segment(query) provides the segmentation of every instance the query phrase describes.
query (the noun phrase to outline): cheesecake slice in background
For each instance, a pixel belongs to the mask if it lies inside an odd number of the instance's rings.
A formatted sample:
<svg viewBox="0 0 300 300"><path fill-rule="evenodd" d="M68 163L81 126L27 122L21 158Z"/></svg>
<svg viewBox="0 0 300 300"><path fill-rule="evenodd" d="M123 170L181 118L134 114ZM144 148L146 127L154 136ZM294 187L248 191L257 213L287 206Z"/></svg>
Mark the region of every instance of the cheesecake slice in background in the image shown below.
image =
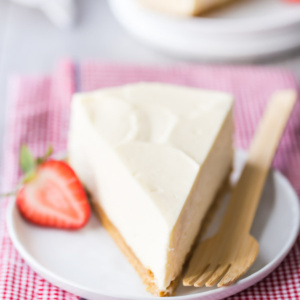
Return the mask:
<svg viewBox="0 0 300 300"><path fill-rule="evenodd" d="M91 195L96 211L106 228L137 271L152 294L160 296L172 295L177 285L185 262L201 226L202 221L217 192L227 178L232 166L233 152L232 140L233 136L233 120L232 115L233 97L225 93L156 83L139 83L74 95L72 103L68 150L69 162Z"/></svg>
<svg viewBox="0 0 300 300"><path fill-rule="evenodd" d="M155 11L171 15L182 16L196 16L201 14L207 11L214 9L219 6L229 3L234 1L232 0L135 0L142 6L148 8Z"/></svg>

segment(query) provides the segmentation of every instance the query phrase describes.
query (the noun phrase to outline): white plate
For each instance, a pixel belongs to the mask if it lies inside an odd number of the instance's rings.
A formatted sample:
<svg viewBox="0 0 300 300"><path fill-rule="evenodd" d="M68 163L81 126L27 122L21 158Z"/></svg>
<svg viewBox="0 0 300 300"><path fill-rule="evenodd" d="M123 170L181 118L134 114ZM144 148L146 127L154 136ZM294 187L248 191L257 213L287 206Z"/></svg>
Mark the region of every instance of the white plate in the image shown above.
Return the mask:
<svg viewBox="0 0 300 300"><path fill-rule="evenodd" d="M149 299L154 298L146 292L141 280L95 217L92 217L88 225L82 230L73 232L43 228L29 224L20 216L14 201L10 202L7 213L7 223L10 236L16 248L27 263L39 274L50 282L64 289L87 299L96 300L112 297L119 299ZM268 179L257 213L252 232L260 244L260 252L256 261L243 279L231 287L218 289L210 288L189 288L180 286L174 299L220 299L236 293L254 284L270 273L285 257L294 243L299 229L299 202L293 189L287 180L278 172L272 171ZM226 200L219 210L213 223L210 227L207 236L216 232L226 205ZM245 156L242 152L238 151L233 179L236 180L242 167Z"/></svg>
<svg viewBox="0 0 300 300"><path fill-rule="evenodd" d="M288 3L283 0L243 0L205 17L185 18L181 19L152 12L142 8L136 4L136 0L108 0L115 16L123 26L142 41L158 49L171 54L192 59L237 60L247 60L261 58L291 50L300 46L299 34L300 30L300 4L295 4Z"/></svg>

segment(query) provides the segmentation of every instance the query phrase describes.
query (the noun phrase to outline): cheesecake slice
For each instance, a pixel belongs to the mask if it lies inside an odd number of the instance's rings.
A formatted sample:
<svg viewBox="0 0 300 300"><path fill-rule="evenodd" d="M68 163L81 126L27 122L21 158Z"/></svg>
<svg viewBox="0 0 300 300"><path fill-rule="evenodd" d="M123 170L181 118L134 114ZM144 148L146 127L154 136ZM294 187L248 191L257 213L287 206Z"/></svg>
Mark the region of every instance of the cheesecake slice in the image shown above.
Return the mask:
<svg viewBox="0 0 300 300"><path fill-rule="evenodd" d="M161 296L172 295L177 284L184 264L201 226L202 221L218 190L226 179L231 168L233 156L232 138L233 132L233 122L232 115L233 97L224 93L157 83L139 83L74 95L72 103L68 148L69 162L91 195L97 212L106 228L138 272L152 294Z"/></svg>
<svg viewBox="0 0 300 300"><path fill-rule="evenodd" d="M191 16L196 16L216 8L217 7L222 6L228 3L233 2L233 0L162 0L137 0L140 5L146 8L159 12L171 15L186 17Z"/></svg>

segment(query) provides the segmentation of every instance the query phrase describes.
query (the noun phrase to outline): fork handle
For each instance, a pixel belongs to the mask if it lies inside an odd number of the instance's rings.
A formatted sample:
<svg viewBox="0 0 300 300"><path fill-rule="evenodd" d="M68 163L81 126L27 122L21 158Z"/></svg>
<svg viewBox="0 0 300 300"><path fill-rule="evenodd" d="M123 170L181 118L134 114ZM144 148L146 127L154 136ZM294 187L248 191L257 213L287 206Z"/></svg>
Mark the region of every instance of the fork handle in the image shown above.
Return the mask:
<svg viewBox="0 0 300 300"><path fill-rule="evenodd" d="M242 233L250 232L251 227L261 195L271 164L280 140L296 100L297 96L296 92L292 90L286 90L275 93L269 103L261 121L252 143L247 160L238 183L234 188L228 206L221 228L220 233L230 232L237 237Z"/></svg>

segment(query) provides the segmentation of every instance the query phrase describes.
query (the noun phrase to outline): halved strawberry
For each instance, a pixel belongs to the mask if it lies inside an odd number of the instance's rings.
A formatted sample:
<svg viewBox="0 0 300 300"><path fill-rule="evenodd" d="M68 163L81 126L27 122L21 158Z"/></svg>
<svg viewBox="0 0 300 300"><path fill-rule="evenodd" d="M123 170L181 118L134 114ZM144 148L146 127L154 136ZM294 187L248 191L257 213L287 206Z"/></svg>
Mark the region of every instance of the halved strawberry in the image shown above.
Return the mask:
<svg viewBox="0 0 300 300"><path fill-rule="evenodd" d="M17 195L17 206L24 217L31 222L43 226L70 229L77 229L83 227L87 222L91 213L89 203L83 187L76 175L69 165L63 161L53 160L46 161L51 153L51 151L44 157L35 161L27 148L23 146L21 150L20 162L25 175L23 182L24 186L20 190Z"/></svg>

